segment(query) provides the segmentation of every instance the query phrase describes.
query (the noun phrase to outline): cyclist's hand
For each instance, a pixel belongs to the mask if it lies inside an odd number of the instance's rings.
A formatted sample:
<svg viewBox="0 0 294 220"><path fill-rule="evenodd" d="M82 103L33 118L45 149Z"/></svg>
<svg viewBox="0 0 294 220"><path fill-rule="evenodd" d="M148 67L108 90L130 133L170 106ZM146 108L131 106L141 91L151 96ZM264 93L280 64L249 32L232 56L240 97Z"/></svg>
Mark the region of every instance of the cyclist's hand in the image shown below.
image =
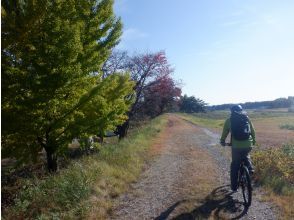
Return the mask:
<svg viewBox="0 0 294 220"><path fill-rule="evenodd" d="M225 144L226 146L225 141L220 141L220 143L224 148Z"/></svg>

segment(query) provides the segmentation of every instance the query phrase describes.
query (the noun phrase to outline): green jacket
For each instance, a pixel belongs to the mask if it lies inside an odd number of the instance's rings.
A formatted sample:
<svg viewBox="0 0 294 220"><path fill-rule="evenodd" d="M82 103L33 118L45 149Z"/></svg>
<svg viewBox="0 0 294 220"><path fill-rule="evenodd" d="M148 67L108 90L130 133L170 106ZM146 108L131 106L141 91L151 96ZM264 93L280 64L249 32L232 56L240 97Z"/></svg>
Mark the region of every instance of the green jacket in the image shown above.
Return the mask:
<svg viewBox="0 0 294 220"><path fill-rule="evenodd" d="M251 134L248 140L241 140L243 141L237 140L232 137L231 144L232 142L232 147L239 148L244 148L253 147L251 146L255 145L255 131L254 127L252 123L249 118L250 130L251 128ZM220 142L225 142L225 141L227 137L230 132L231 126L230 118L229 118L227 119L226 120L223 129L222 135L220 140L222 141Z"/></svg>

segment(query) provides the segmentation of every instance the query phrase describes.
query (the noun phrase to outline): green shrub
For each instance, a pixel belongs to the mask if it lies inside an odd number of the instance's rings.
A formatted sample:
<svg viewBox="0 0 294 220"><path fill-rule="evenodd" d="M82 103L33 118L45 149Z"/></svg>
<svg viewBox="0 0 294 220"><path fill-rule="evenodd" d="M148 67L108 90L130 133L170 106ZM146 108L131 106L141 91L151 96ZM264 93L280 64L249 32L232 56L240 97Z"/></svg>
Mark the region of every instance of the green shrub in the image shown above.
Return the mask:
<svg viewBox="0 0 294 220"><path fill-rule="evenodd" d="M284 145L282 148L274 148L261 151L257 151L252 154L252 156L256 169L256 181L271 188L275 193L283 195L294 195L294 186L293 188L294 180L294 166L293 168L294 160L294 148L293 144Z"/></svg>
<svg viewBox="0 0 294 220"><path fill-rule="evenodd" d="M281 129L294 130L294 125L289 124L285 124L280 126Z"/></svg>

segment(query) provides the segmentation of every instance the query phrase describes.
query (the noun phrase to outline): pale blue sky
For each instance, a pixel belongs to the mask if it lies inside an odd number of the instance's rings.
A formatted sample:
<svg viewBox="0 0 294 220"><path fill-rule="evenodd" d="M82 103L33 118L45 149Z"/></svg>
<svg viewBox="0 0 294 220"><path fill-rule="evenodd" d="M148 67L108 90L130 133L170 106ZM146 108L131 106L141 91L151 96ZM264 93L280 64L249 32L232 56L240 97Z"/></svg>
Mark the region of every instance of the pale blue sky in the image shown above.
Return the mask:
<svg viewBox="0 0 294 220"><path fill-rule="evenodd" d="M118 48L132 52L156 52L162 50L166 52L169 61L175 69L175 78L183 80L183 94L193 95L202 99L212 105L217 104L267 100L294 95L294 0L180 0L115 0L115 12L117 16L121 16L124 26L124 33Z"/></svg>

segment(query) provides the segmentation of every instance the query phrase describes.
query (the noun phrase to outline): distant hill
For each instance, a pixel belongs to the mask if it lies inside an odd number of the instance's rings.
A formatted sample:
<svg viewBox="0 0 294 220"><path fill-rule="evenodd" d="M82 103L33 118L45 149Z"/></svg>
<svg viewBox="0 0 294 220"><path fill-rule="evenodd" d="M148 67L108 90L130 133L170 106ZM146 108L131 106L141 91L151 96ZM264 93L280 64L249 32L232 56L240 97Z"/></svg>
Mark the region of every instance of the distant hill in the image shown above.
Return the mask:
<svg viewBox="0 0 294 220"><path fill-rule="evenodd" d="M245 109L268 109L281 108L285 108L294 109L294 96L290 96L287 98L279 98L272 101L263 101L255 102L237 103L223 104L219 105L207 106L208 110L226 110L230 109L231 106L238 104L243 105L241 106Z"/></svg>

